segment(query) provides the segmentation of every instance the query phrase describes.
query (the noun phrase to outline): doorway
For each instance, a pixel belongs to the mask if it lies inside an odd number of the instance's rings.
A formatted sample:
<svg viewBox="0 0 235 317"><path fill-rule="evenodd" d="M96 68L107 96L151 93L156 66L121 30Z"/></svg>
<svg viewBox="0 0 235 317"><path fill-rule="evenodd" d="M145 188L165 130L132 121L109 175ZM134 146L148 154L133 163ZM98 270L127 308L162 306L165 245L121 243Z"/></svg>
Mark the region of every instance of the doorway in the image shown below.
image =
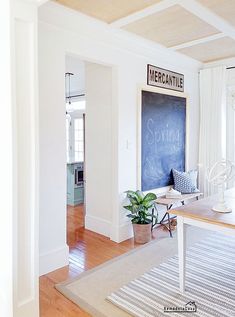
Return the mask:
<svg viewBox="0 0 235 317"><path fill-rule="evenodd" d="M67 244L71 247L75 245L78 240L80 230L84 228L85 224L85 177L85 126L86 100L85 85L85 63L79 58L67 55L65 58L65 93L66 115L65 122L66 120L66 135L67 181Z"/></svg>
<svg viewBox="0 0 235 317"><path fill-rule="evenodd" d="M113 219L113 185L114 179L113 174L117 172L113 167L113 118L116 114L113 110L113 68L110 66L84 61L75 55L69 55L65 56L66 110L67 148L67 240L69 246L76 244L82 231L85 228L108 237L111 237L111 227Z"/></svg>

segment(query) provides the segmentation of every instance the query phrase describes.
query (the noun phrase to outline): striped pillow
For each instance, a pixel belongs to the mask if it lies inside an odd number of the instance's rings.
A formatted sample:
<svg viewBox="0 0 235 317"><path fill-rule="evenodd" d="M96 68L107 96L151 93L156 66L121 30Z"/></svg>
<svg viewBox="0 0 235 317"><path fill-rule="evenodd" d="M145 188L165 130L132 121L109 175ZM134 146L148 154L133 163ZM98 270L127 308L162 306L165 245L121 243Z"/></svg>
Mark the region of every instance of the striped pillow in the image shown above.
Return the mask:
<svg viewBox="0 0 235 317"><path fill-rule="evenodd" d="M174 189L184 194L199 192L199 191L196 186L197 180L197 171L181 172L174 169L172 169L173 176L174 182Z"/></svg>

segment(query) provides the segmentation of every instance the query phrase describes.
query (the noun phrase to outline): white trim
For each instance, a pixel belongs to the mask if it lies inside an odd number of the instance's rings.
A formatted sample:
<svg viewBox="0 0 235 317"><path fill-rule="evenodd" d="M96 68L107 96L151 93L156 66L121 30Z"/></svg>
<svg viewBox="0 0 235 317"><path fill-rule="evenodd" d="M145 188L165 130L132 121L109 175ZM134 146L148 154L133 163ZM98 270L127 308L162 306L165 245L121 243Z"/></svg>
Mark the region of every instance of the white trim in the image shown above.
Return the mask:
<svg viewBox="0 0 235 317"><path fill-rule="evenodd" d="M159 3L153 5L141 10L127 16L119 19L109 24L113 27L120 28L125 26L136 21L146 17L148 16L164 10L178 3L178 0L164 0Z"/></svg>
<svg viewBox="0 0 235 317"><path fill-rule="evenodd" d="M207 8L196 1L194 0L189 0L191 1L185 0L178 0L179 4L185 9L198 17L202 20L214 27L226 35L234 39L235 39L235 28L225 20L217 15Z"/></svg>
<svg viewBox="0 0 235 317"><path fill-rule="evenodd" d="M31 3L37 5L35 6L39 6L49 1L50 0L24 0L22 1L26 1L30 3L31 1Z"/></svg>
<svg viewBox="0 0 235 317"><path fill-rule="evenodd" d="M206 63L203 65L203 69L206 68L215 67L221 65L223 65L227 67L234 67L235 63L235 57L231 57L233 58L227 58L211 62Z"/></svg>
<svg viewBox="0 0 235 317"><path fill-rule="evenodd" d="M2 41L2 46L0 51L1 71L4 76L1 76L0 81L1 88L0 95L1 100L0 137L0 142L2 150L5 154L0 156L0 172L1 178L0 182L1 202L1 207L0 214L1 218L0 225L0 247L1 251L0 272L0 316L13 317L13 304L14 300L13 295L13 282L15 278L13 274L13 239L14 229L11 223L15 222L15 216L13 211L13 207L16 203L13 187L14 186L13 177L13 172L12 168L14 159L13 134L13 127L15 129L13 122L14 111L12 106L14 97L12 90L12 83L15 78L14 71L12 65L13 59L12 44L12 30L11 23L12 15L9 1L1 1L0 6L0 34Z"/></svg>
<svg viewBox="0 0 235 317"><path fill-rule="evenodd" d="M132 223L129 221L124 223L119 226L119 236L117 241L115 241L119 243L123 241L124 241L133 237L133 230Z"/></svg>
<svg viewBox="0 0 235 317"><path fill-rule="evenodd" d="M36 2L38 6L40 6L44 4L50 0L31 0Z"/></svg>
<svg viewBox="0 0 235 317"><path fill-rule="evenodd" d="M198 227L205 229L214 231L218 232L218 231L223 233L223 234L235 236L235 229L229 228L222 225L215 224L203 221L204 220L198 220L191 218L183 217L182 215L183 221L183 223L186 224ZM178 216L177 219L179 218Z"/></svg>
<svg viewBox="0 0 235 317"><path fill-rule="evenodd" d="M37 15L37 6L31 1L18 0L12 2L12 19L11 23L12 35L12 69L14 74L12 87L13 95L13 128L14 139L13 143L14 151L13 173L14 187L14 199L13 243L14 269L13 267L14 281L13 285L14 291L14 315L27 317L30 316L39 316L38 257L38 215L39 217L38 204L39 197L38 188L39 185L38 180L39 165L38 148L38 105L37 54L37 28L38 24ZM28 61L26 66L22 66L24 58Z"/></svg>
<svg viewBox="0 0 235 317"><path fill-rule="evenodd" d="M119 117L118 98L117 94L118 90L118 67L113 65L112 70L112 96L111 119L112 130L111 134L112 138L111 144L112 148L111 150L112 154L111 165L112 172L111 179L111 196L112 194L111 200L112 216L110 234L110 239L116 242L120 242L116 238L119 234L120 213L119 208L118 180L119 164L118 144L119 132L119 122L115 119Z"/></svg>
<svg viewBox="0 0 235 317"><path fill-rule="evenodd" d="M40 255L39 261L40 265L40 269L39 270L40 276L48 273L55 270L68 265L69 263L68 258L69 260L69 249L68 245L65 245L61 247L41 254Z"/></svg>
<svg viewBox="0 0 235 317"><path fill-rule="evenodd" d="M118 236L119 238L119 206L118 183L118 124L115 119L118 115L118 106L116 92L117 94L118 76L118 68L117 66L102 62L102 61L90 59L80 55L76 52L66 52L66 55L83 60L83 62L87 62L96 63L107 67L111 67L112 71L112 105L111 109L112 132L112 157L111 161L112 169L112 185L111 183L112 191L112 221L110 222L103 221L102 219L90 215L85 226L86 228L106 236L110 237L111 241L120 242ZM85 215L86 213L86 181L85 181L84 190L84 203ZM86 174L85 176L86 168L86 162L84 159L84 181L86 178ZM73 114L76 115L76 112L69 113L73 118ZM96 228L95 222L98 222L98 226ZM84 155L85 158L85 152Z"/></svg>
<svg viewBox="0 0 235 317"><path fill-rule="evenodd" d="M105 236L108 237L110 237L110 232L111 222L103 219L102 218L89 215L86 214L85 219L85 228L92 231Z"/></svg>
<svg viewBox="0 0 235 317"><path fill-rule="evenodd" d="M170 47L169 48L173 50L178 50L189 47L196 45L201 44L208 42L225 37L226 35L223 33L219 33L214 35L206 37L205 37L195 40L178 45Z"/></svg>
<svg viewBox="0 0 235 317"><path fill-rule="evenodd" d="M189 154L188 156L189 134L189 100L188 95L185 93L180 92L167 89L154 87L146 85L142 85L138 87L137 115L137 188L141 188L141 120L142 98L142 91L146 91L168 95L176 96L181 97L186 99L186 129L185 150L185 170L188 170L188 160ZM171 186L168 186L164 187L151 190L151 192L153 192L156 194L160 194L164 193L169 190Z"/></svg>

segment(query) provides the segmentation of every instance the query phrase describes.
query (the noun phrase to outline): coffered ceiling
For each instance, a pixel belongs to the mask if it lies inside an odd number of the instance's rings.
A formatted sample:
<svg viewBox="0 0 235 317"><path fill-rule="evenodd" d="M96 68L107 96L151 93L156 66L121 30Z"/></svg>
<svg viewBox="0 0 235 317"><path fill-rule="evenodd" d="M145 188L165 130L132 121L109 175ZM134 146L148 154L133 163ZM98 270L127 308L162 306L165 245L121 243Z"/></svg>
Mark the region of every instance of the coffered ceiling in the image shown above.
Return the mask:
<svg viewBox="0 0 235 317"><path fill-rule="evenodd" d="M219 33L217 29L212 26L186 10L182 7L178 5L173 5L175 6L170 7L163 11L158 12L148 16L129 24L123 27L126 30L135 33L146 38L154 41L164 45L164 46L169 47L177 45L204 37L212 35ZM185 25L187 25L187 31L185 31Z"/></svg>
<svg viewBox="0 0 235 317"><path fill-rule="evenodd" d="M234 26L235 26L235 1L233 0L198 0L201 4L208 8L213 12L217 14L229 22Z"/></svg>
<svg viewBox="0 0 235 317"><path fill-rule="evenodd" d="M53 0L58 3L69 7L89 16L93 17L109 24L113 27L121 29L134 34L138 36L163 45L171 49L203 62L208 62L229 57L235 57L235 0L128 0Z"/></svg>
<svg viewBox="0 0 235 317"><path fill-rule="evenodd" d="M128 16L128 15L152 5L160 2L162 0L54 0L57 2L88 15L96 18L108 23L110 23L118 19Z"/></svg>
<svg viewBox="0 0 235 317"><path fill-rule="evenodd" d="M235 41L232 39L228 37L222 37L224 38L217 39L212 41L206 42L180 49L179 52L180 52L193 58L199 60L211 61L234 57L235 55Z"/></svg>

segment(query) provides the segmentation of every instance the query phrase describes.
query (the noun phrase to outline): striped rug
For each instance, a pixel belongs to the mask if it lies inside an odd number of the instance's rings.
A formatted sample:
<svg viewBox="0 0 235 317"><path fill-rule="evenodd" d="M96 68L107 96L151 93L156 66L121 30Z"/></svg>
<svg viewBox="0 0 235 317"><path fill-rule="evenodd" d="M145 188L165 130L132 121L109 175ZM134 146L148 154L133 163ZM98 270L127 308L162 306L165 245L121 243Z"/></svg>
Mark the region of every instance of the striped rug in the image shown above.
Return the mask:
<svg viewBox="0 0 235 317"><path fill-rule="evenodd" d="M152 269L108 296L106 299L133 316L143 317L174 316L190 316L215 317L235 317L235 237L226 236L218 234L214 234L195 244L187 250L186 263L186 291L184 295L179 294L178 271L178 257L174 256L164 263ZM187 309L191 313L184 313Z"/></svg>

